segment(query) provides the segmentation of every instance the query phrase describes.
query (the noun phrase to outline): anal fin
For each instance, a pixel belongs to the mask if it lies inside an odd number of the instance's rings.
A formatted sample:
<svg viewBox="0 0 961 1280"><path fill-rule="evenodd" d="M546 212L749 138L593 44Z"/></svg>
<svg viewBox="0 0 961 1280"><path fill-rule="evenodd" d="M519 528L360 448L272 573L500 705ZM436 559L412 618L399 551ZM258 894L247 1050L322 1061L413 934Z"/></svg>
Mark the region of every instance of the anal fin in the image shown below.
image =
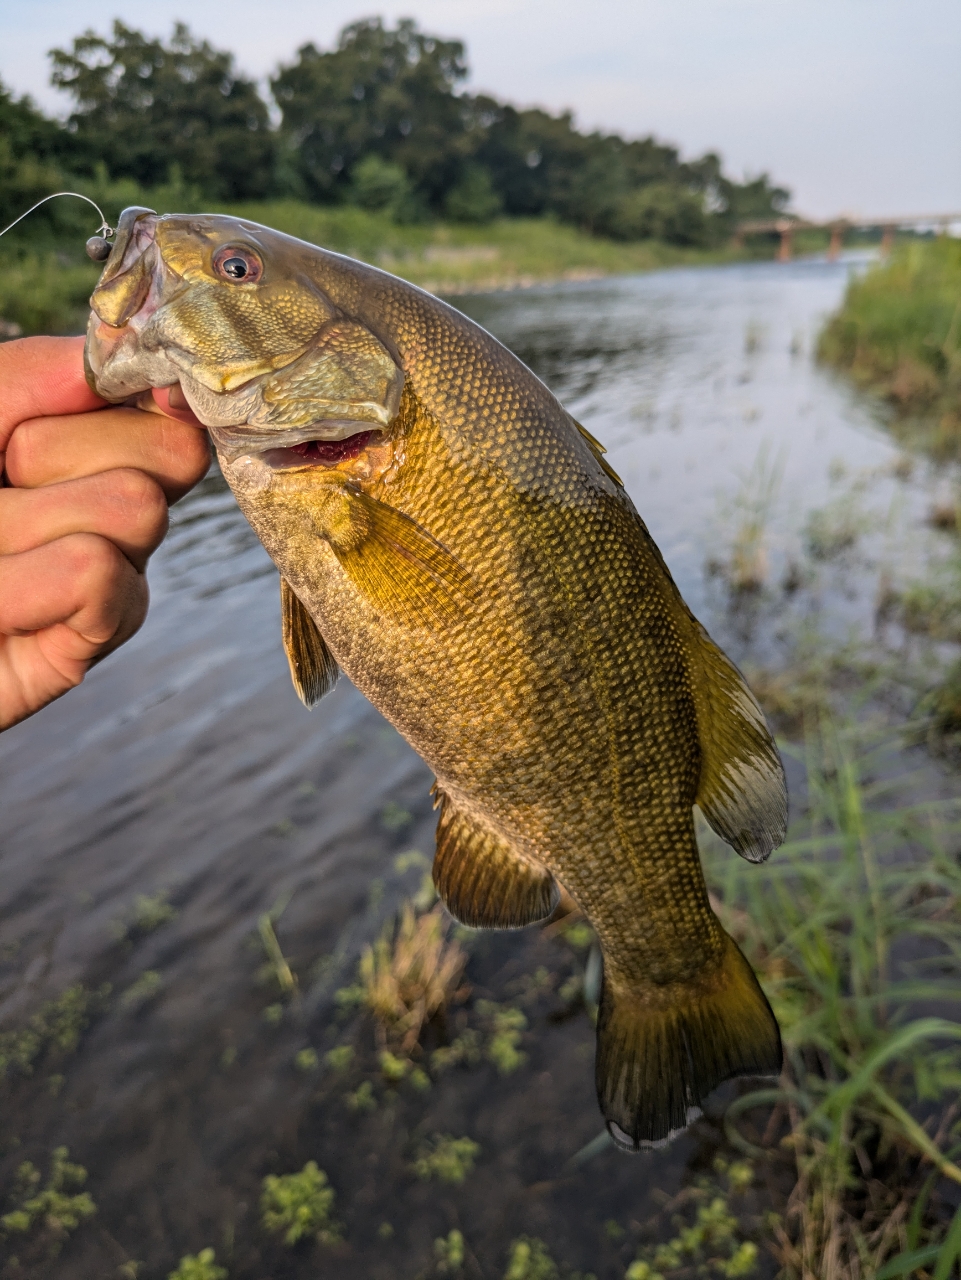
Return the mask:
<svg viewBox="0 0 961 1280"><path fill-rule="evenodd" d="M281 578L282 637L294 687L302 702L310 709L335 686L339 673L337 663L309 613L285 579Z"/></svg>
<svg viewBox="0 0 961 1280"><path fill-rule="evenodd" d="M548 917L559 901L559 890L550 872L540 864L518 853L501 837L488 829L472 816L461 812L444 793L438 793L441 812L437 829L433 879L438 892L453 917L468 927L509 929L520 928Z"/></svg>
<svg viewBox="0 0 961 1280"><path fill-rule="evenodd" d="M741 1075L777 1076L782 1066L781 1038L776 1020L751 968L732 939L724 934L725 949L719 969L708 980L666 997L664 992L604 978L597 1027L596 1083L599 1102L612 1138L618 1146L631 1152L659 1146L671 1140L700 1114L703 1101L722 1081Z"/></svg>

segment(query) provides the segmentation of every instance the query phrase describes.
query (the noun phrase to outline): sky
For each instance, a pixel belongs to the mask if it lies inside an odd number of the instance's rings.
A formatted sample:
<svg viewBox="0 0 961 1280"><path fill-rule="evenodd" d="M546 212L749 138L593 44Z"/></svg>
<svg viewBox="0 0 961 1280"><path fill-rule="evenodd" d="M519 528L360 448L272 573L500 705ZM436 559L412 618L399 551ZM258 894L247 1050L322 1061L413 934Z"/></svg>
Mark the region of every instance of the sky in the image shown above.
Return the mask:
<svg viewBox="0 0 961 1280"><path fill-rule="evenodd" d="M17 93L29 92L45 109L63 115L69 104L49 86L46 52L89 27L106 34L114 17L150 34L168 35L177 18L218 48L231 49L245 73L263 79L307 41L331 48L342 25L365 16L413 17L424 31L464 40L471 69L470 87L516 103L572 110L580 127L613 130L628 136L654 135L677 146L687 159L716 149L734 178L766 172L793 191L793 209L810 217L902 215L961 211L961 3L957 0L415 0L402 4L343 0L171 0L83 0L0 0L0 80Z"/></svg>

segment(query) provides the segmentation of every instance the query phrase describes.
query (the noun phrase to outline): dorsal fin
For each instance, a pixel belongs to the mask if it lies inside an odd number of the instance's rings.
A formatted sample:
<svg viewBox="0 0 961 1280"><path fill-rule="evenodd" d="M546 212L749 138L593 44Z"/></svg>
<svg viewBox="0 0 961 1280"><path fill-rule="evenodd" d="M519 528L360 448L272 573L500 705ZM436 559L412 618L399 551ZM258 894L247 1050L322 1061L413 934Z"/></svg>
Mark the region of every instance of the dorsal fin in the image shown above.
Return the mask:
<svg viewBox="0 0 961 1280"><path fill-rule="evenodd" d="M302 702L310 709L335 686L339 673L337 664L312 618L283 576L281 582L282 635L294 687Z"/></svg>
<svg viewBox="0 0 961 1280"><path fill-rule="evenodd" d="M578 431L588 444L594 456L608 476L623 489L623 482L607 461L605 457L607 450L582 424L575 419L571 419Z"/></svg>
<svg viewBox="0 0 961 1280"><path fill-rule="evenodd" d="M713 830L747 860L760 863L785 839L787 824L787 793L782 761L762 711L739 671L691 614L695 643L691 674L702 756L700 781L696 801Z"/></svg>
<svg viewBox="0 0 961 1280"><path fill-rule="evenodd" d="M520 854L501 837L491 831L476 818L459 810L448 796L435 787L436 803L441 809L436 838L437 848L433 868L434 884L451 915L463 924L476 928L520 928L550 916L559 899L559 891L551 873L544 867Z"/></svg>

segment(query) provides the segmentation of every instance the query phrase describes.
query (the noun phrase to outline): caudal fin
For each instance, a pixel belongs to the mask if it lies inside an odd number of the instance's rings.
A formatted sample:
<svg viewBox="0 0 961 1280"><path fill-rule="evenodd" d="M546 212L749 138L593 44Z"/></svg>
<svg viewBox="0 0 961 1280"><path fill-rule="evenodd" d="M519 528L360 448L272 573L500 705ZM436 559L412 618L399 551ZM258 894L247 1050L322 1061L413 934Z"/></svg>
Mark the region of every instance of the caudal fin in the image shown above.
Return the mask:
<svg viewBox="0 0 961 1280"><path fill-rule="evenodd" d="M738 1075L778 1075L783 1060L778 1024L751 968L732 939L726 935L726 951L721 968L706 984L688 990L667 1008L658 1000L648 999L644 990L624 990L605 980L602 989L597 1028L596 1082L599 1102L612 1138L618 1146L633 1152L669 1141L700 1115L702 1101L721 1082Z"/></svg>

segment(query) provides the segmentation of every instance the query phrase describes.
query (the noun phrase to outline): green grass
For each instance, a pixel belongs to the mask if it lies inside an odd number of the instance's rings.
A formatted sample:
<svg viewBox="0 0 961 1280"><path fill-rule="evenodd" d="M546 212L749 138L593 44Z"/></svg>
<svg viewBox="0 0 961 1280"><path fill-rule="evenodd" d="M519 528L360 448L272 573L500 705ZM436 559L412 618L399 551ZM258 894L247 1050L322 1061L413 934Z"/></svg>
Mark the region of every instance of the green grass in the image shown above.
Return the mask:
<svg viewBox="0 0 961 1280"><path fill-rule="evenodd" d="M868 781L872 755L860 735L823 720L805 748L811 806L789 841L764 867L750 866L709 838L704 840L707 873L723 919L757 970L783 1029L786 1064L778 1085L743 1095L727 1110L729 1138L757 1160L767 1160L795 1182L771 1241L785 1278L830 1275L838 1280L873 1275L898 1257L923 1248L950 1268L961 1244L938 1197L948 1182L961 1183L961 1132L954 1105L961 1082L961 1025L954 1017L961 994L961 877L957 804L892 806L886 786Z"/></svg>
<svg viewBox="0 0 961 1280"><path fill-rule="evenodd" d="M953 437L961 435L961 240L941 237L931 241L913 241L898 245L889 260L850 281L841 310L828 322L819 339L819 358L850 373L858 384L875 390L906 415L928 414L939 419L941 433Z"/></svg>

